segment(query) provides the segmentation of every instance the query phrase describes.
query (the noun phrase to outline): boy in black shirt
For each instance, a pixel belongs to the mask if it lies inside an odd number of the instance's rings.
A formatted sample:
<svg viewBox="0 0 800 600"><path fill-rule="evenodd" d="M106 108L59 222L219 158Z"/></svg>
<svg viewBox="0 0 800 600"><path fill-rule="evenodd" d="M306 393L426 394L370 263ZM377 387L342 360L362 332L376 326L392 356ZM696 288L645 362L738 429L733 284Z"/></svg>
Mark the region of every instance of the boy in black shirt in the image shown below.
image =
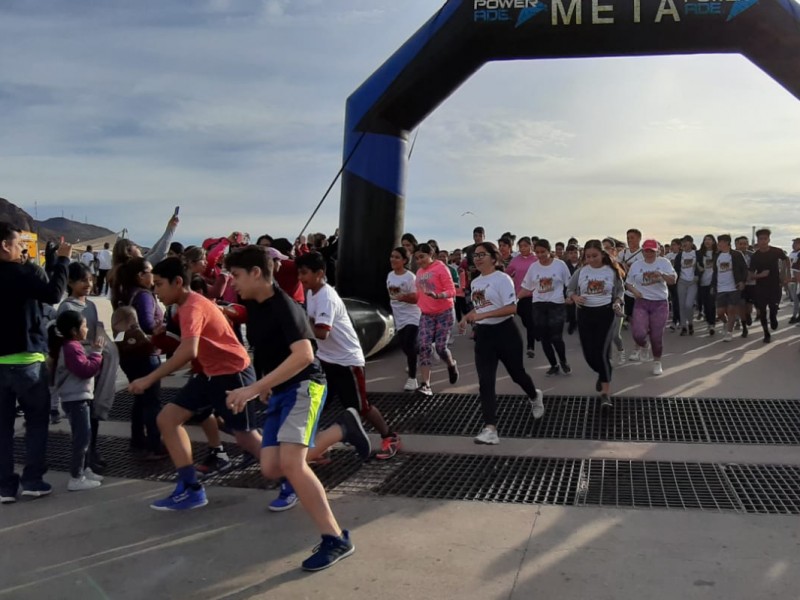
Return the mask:
<svg viewBox="0 0 800 600"><path fill-rule="evenodd" d="M314 436L327 393L324 373L315 357L312 342L314 337L303 309L273 283L273 262L264 247L249 246L230 253L224 261L233 278L234 285L247 310L247 333L254 350L254 364L261 379L249 386L228 393L228 406L235 412L243 411L250 400L259 397L268 404L263 430L263 446L261 452L261 469L265 477L275 479L285 476L322 534L322 542L311 557L302 563L303 569L313 571L324 569L355 552L348 531L340 528L329 506L324 489L307 462L338 441L348 441L365 457L369 455L370 445L356 411L349 409L337 424Z"/></svg>
<svg viewBox="0 0 800 600"><path fill-rule="evenodd" d="M771 339L770 328L775 331L778 326L777 314L778 306L780 302L783 288L788 281L789 266L787 254L781 249L770 246L771 233L770 229L761 229L756 232L757 246L752 256L749 269L755 282L754 294L755 302L764 334L764 343L769 343ZM767 310L769 310L769 329L768 320Z"/></svg>

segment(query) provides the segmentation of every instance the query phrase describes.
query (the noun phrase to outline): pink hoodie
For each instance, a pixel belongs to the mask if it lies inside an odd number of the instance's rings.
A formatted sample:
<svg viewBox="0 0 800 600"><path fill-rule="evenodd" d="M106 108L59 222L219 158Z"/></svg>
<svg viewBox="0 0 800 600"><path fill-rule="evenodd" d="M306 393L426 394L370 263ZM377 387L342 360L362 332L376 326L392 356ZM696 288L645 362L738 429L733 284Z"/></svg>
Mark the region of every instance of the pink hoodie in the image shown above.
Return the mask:
<svg viewBox="0 0 800 600"><path fill-rule="evenodd" d="M441 261L436 260L427 268L419 268L416 274L416 281L418 301L417 303L422 313L428 315L435 315L452 309L454 305L455 287L452 276L448 268ZM435 299L427 295L428 291L446 295L444 299Z"/></svg>

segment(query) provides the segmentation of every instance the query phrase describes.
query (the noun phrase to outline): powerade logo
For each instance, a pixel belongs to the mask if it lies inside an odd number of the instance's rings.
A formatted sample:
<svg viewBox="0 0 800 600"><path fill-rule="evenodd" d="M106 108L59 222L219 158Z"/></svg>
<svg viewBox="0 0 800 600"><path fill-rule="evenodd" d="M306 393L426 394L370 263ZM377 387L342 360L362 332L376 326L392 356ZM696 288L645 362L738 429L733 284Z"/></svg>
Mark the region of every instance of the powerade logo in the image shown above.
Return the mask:
<svg viewBox="0 0 800 600"><path fill-rule="evenodd" d="M539 14L549 9L541 0L474 0L474 21L484 23L500 23L516 21L515 27L519 27Z"/></svg>
<svg viewBox="0 0 800 600"><path fill-rule="evenodd" d="M715 15L720 16L724 14L724 6L730 6L727 16L726 21L730 21L760 2L760 0L685 0L684 9L684 15L688 16L701 15Z"/></svg>

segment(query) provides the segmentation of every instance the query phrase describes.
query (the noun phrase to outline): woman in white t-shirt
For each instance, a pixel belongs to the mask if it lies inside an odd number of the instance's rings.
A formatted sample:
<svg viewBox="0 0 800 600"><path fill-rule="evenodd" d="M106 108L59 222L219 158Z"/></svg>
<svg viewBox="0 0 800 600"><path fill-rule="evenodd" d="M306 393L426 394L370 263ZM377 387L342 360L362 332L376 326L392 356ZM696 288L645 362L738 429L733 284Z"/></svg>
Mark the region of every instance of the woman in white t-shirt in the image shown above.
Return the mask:
<svg viewBox="0 0 800 600"><path fill-rule="evenodd" d="M556 375L560 372L556 354L564 374L571 374L571 368L566 361L566 349L563 337L563 330L566 319L565 300L565 289L571 278L570 270L564 262L552 256L549 240L540 239L533 245L538 261L530 266L518 294L518 298L532 297L532 320L536 338L540 340L545 354L550 364L547 376Z"/></svg>
<svg viewBox="0 0 800 600"><path fill-rule="evenodd" d="M475 338L474 354L479 383L479 392L485 426L474 441L479 444L498 444L496 382L498 362L502 362L511 378L528 396L534 419L540 418L544 415L543 393L535 387L533 380L525 370L523 362L523 341L512 317L516 314L516 296L513 281L508 275L496 269L502 258L497 247L489 241L476 245L473 257L475 266L481 275L471 282L471 298L474 309L461 320L460 325L461 332L466 330L467 324L474 324Z"/></svg>
<svg viewBox="0 0 800 600"><path fill-rule="evenodd" d="M677 275L670 260L658 256L659 243L653 239L647 239L642 246L642 252L644 259L633 264L628 272L625 288L635 296L635 300L632 324L632 334L637 347L636 351L639 355L646 347L649 339L654 360L653 375L661 375L663 371L661 360L663 352L663 334L669 315L669 286L675 283Z"/></svg>
<svg viewBox="0 0 800 600"><path fill-rule="evenodd" d="M390 258L390 263L392 270L387 277L387 287L395 323L395 330L407 359L408 378L403 390L412 392L417 389L418 383L416 378L418 351L417 344L421 312L417 304L416 278L413 272L407 270L410 257L405 247L401 246L392 251Z"/></svg>
<svg viewBox="0 0 800 600"><path fill-rule="evenodd" d="M602 408L610 408L612 404L609 394L612 369L610 358L610 350L615 316L623 313L623 289L621 269L604 250L600 240L594 239L586 242L584 253L586 264L574 273L568 287L568 295L578 307L578 330L584 357L590 368L598 374L596 390L601 393Z"/></svg>

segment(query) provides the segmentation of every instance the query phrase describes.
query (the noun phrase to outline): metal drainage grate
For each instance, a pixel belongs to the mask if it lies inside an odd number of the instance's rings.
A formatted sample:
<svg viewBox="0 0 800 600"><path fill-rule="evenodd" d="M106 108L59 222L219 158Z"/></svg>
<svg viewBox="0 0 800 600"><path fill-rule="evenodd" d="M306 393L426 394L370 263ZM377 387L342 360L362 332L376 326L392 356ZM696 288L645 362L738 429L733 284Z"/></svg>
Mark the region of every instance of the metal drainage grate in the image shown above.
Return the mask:
<svg viewBox="0 0 800 600"><path fill-rule="evenodd" d="M800 467L779 465L742 465L730 464L723 467L724 471L731 486L740 500L745 511L749 513L778 514L800 514Z"/></svg>
<svg viewBox="0 0 800 600"><path fill-rule="evenodd" d="M158 481L172 481L175 476L175 470L169 459L155 462L138 460L129 452L129 439L102 435L98 439L98 447L108 465L103 474L114 477ZM234 465L233 469L225 473L212 474L203 480L205 484L231 487L266 489L273 489L277 487L277 482L264 479L257 461L243 468L236 468L244 461L239 446L225 444L226 450L232 458ZM362 461L352 450L336 450L331 453L331 464L312 467L326 489L332 489L353 475L360 468ZM71 458L71 441L68 433L50 432L47 455L48 468L58 471L69 471ZM15 458L18 463L24 463L25 449L24 439L18 436L15 440ZM202 458L206 452L204 444L192 443L195 460Z"/></svg>
<svg viewBox="0 0 800 600"><path fill-rule="evenodd" d="M498 399L498 428L500 437L597 440L616 441L800 445L800 401L775 400L666 398L639 398L617 397L612 411L602 412L597 397L573 396L550 396L545 398L546 414L539 422L533 420L527 399L523 396L501 395ZM381 411L392 428L400 433L434 435L471 436L476 434L483 424L478 396L465 394L439 394L429 398L409 393L370 393L370 399ZM129 420L133 396L127 392L119 392L109 417L113 420ZM342 407L335 400L325 406L320 425L323 429L333 423ZM162 388L162 402L175 398L176 388ZM259 405L259 416L263 419L263 407Z"/></svg>

